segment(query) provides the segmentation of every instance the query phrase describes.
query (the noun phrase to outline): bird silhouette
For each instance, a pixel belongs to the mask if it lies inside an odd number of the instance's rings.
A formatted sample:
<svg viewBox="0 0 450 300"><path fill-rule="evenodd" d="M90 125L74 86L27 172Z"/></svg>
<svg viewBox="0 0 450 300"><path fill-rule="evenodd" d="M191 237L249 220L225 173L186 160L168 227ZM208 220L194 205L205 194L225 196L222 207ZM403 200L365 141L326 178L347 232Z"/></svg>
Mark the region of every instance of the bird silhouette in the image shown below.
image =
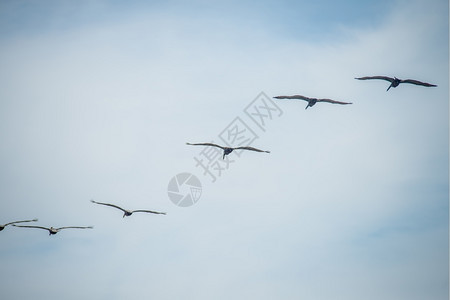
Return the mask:
<svg viewBox="0 0 450 300"><path fill-rule="evenodd" d="M96 204L108 206L116 208L124 212L123 217L123 218L126 216L130 216L134 213L137 212L141 212L157 214L161 214L165 215L167 213L163 212L159 212L148 210L132 210L134 211L124 209L116 205L107 203L97 202L93 200L91 200L91 202Z"/></svg>
<svg viewBox="0 0 450 300"><path fill-rule="evenodd" d="M54 235L60 231L64 229L74 228L77 229L91 229L94 227L92 226L88 226L84 227L80 226L71 226L55 228L53 227L47 228L49 227L36 226L18 225L14 225L13 223L13 226L17 227L30 228L34 228L43 229L49 231L49 235Z"/></svg>
<svg viewBox="0 0 450 300"><path fill-rule="evenodd" d="M342 104L340 105L353 104L350 102L345 102L337 101L330 99L326 99L310 98L305 96L299 95L295 95L291 96L276 96L272 98L281 99L295 99L304 100L308 102L307 106L304 108L306 109L313 106L318 102L326 102L334 104Z"/></svg>
<svg viewBox="0 0 450 300"><path fill-rule="evenodd" d="M248 150L252 151L261 152L270 153L270 151L261 150L253 147L248 146L236 147L224 147L216 144L210 143L185 143L188 145L192 145L211 146L220 148L224 151L223 154L223 160L224 158L224 157L232 152L234 151L232 150Z"/></svg>
<svg viewBox="0 0 450 300"><path fill-rule="evenodd" d="M387 89L387 92L391 87L395 88L401 83L407 83L424 86L429 87L436 87L437 85L432 84L411 79L407 79L403 80L396 77L378 76L365 76L367 77L362 77L356 78L354 79L361 80L365 80L378 79L388 81L391 83Z"/></svg>
<svg viewBox="0 0 450 300"><path fill-rule="evenodd" d="M6 226L18 223L31 222L35 222L39 220L37 219L33 219L31 220L17 221L11 222L1 225L0 226L0 231L4 230L4 229Z"/></svg>

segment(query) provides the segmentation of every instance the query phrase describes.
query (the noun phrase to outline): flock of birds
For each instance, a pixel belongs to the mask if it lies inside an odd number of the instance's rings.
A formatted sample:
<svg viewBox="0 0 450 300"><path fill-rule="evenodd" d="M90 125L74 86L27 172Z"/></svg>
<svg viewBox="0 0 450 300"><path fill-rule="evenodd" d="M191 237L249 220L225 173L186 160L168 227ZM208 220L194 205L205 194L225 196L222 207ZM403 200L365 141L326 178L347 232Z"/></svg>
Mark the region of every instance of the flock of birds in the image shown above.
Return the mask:
<svg viewBox="0 0 450 300"><path fill-rule="evenodd" d="M378 76L369 76L365 77L354 78L358 80L363 80L378 79L385 80L391 82L387 90L388 91L391 87L395 88L401 83L407 83L429 87L436 87L437 85L432 84L416 80L410 79L403 80L396 77ZM324 99L312 98L300 95L294 95L290 96L278 96L272 97L278 99L291 99L304 100L308 102L307 106L304 108L306 109L313 106L319 102L325 102L335 104L339 104L343 105L352 104L351 102L346 102L338 101L330 99ZM269 153L271 152L247 146L239 147L228 147L222 146L212 143L185 143L189 145L208 146L217 147L223 150L223 160L225 156L231 153L235 150L248 150L252 151Z"/></svg>
<svg viewBox="0 0 450 300"><path fill-rule="evenodd" d="M387 89L388 92L391 87L395 88L401 84L399 83L407 83L424 86L429 87L436 87L437 85L432 84L411 79L407 79L403 80L396 77L378 76L368 76L366 77L359 77L354 79L361 80L369 80L376 79L388 81L391 83ZM273 98L280 99L295 99L304 100L308 102L308 104L305 109L313 106L318 102L326 102L334 104L342 104L340 105L352 104L351 102L347 102L337 101L330 99L323 99L311 98L300 95L295 95L291 96L277 96Z"/></svg>
<svg viewBox="0 0 450 300"><path fill-rule="evenodd" d="M92 229L94 226L69 226L54 228L56 227L48 227L28 225L14 225L18 223L33 222L37 222L39 219L33 219L31 220L15 221L7 223L3 225L0 225L0 231L2 231L6 226L11 225L17 227L27 228L31 228L47 230L49 233L49 235L54 235L60 231L64 229ZM160 212L149 210L144 210L140 209L136 210L128 210L118 206L118 205L108 203L98 202L91 200L91 202L97 204L112 207L120 210L124 213L123 218L126 216L131 216L133 213L140 212L156 214L167 214L164 212Z"/></svg>
<svg viewBox="0 0 450 300"><path fill-rule="evenodd" d="M15 221L0 225L0 231L4 230L7 226L11 225L15 227L31 228L47 230L51 236L64 229L92 229L94 226L75 226L57 227L59 228L28 225L15 225L20 223L37 222L38 219ZM368 76L366 77L359 77L354 79L361 80L370 80L375 79L387 81L391 83L387 89L388 92L391 87L395 88L402 83L406 83L428 87L436 87L436 85L411 79L407 79L403 80L396 77L378 76ZM353 103L349 102L345 102L328 99L324 99L312 98L300 95L295 95L291 96L276 96L275 99L295 99L307 101L308 103L305 109L314 106L317 102L322 102L345 105ZM217 147L223 150L223 159L235 150L248 150L252 151L270 153L270 151L261 150L250 146L234 147L226 147L211 143L185 143L188 145ZM118 206L118 205L108 203L98 202L91 200L92 203L100 205L112 207L122 211L123 213L123 217L130 216L134 213L138 212L156 214L161 214L165 215L167 213L148 210L128 210Z"/></svg>

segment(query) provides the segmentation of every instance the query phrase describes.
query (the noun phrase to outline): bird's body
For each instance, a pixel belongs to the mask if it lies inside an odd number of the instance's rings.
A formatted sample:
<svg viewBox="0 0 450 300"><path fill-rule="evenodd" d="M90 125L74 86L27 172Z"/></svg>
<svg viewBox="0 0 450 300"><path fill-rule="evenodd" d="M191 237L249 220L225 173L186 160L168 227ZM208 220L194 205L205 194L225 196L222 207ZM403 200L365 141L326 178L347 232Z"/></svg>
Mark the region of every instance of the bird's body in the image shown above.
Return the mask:
<svg viewBox="0 0 450 300"><path fill-rule="evenodd" d="M35 222L39 220L37 219L32 219L32 220L16 221L11 222L1 225L0 226L0 231L2 231L6 226L11 225L18 223L33 222Z"/></svg>
<svg viewBox="0 0 450 300"><path fill-rule="evenodd" d="M210 146L221 148L224 152L223 153L223 160L225 156L231 153L235 150L248 150L252 151L261 152L270 153L270 151L261 150L253 147L248 146L236 147L226 147L211 143L185 143L188 145Z"/></svg>
<svg viewBox="0 0 450 300"><path fill-rule="evenodd" d="M108 206L113 207L120 210L124 212L123 217L127 216L131 216L133 213L137 212L141 212L157 214L167 214L164 212L159 212L148 210L130 210L124 209L116 205L108 203L97 202L93 200L91 200L91 202L96 204Z"/></svg>
<svg viewBox="0 0 450 300"><path fill-rule="evenodd" d="M291 96L277 96L272 98L281 99L293 99L304 100L308 102L307 106L304 108L306 109L313 106L318 102L325 102L335 104L342 104L340 105L353 104L350 102L346 102L338 101L330 99L326 99L312 98L300 95L295 95Z"/></svg>
<svg viewBox="0 0 450 300"><path fill-rule="evenodd" d="M16 227L31 228L35 228L47 230L49 233L49 235L54 235L60 231L64 229L74 228L77 229L91 229L94 227L92 226L69 226L56 228L54 227L33 226L18 225L12 225Z"/></svg>
<svg viewBox="0 0 450 300"><path fill-rule="evenodd" d="M407 83L424 86L427 87L436 87L437 85L432 84L411 79L407 79L403 80L396 77L380 76L368 76L364 77L359 77L354 79L361 80L367 80L376 79L388 81L391 83L387 89L387 92L391 87L395 88L401 84L399 83Z"/></svg>

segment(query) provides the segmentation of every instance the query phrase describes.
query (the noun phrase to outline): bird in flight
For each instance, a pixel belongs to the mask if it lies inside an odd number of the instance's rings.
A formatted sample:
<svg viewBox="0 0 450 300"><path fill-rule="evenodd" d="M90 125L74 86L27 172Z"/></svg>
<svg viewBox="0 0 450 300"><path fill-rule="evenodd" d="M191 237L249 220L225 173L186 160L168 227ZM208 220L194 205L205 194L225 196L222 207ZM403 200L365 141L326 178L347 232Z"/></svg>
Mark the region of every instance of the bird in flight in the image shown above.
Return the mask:
<svg viewBox="0 0 450 300"><path fill-rule="evenodd" d="M97 202L93 200L91 200L91 202L96 204L108 206L116 208L124 212L123 217L123 218L126 216L130 216L134 213L137 212L141 212L157 214L167 214L164 212L159 212L148 210L132 210L134 211L124 209L116 205L107 203Z"/></svg>
<svg viewBox="0 0 450 300"><path fill-rule="evenodd" d="M395 88L401 83L407 83L424 86L429 87L436 87L437 85L432 84L419 81L418 80L408 79L403 80L396 77L378 76L368 76L366 77L362 77L356 78L354 79L360 80L364 80L377 79L389 81L391 83L387 89L387 92L391 87Z"/></svg>
<svg viewBox="0 0 450 300"><path fill-rule="evenodd" d="M0 226L0 231L2 231L6 226L18 223L31 222L35 222L39 220L37 219L32 219L32 220L16 221L1 225Z"/></svg>
<svg viewBox="0 0 450 300"><path fill-rule="evenodd" d="M43 229L49 231L49 235L54 235L60 231L64 229L74 228L77 229L91 229L94 227L92 226L83 227L77 226L72 226L55 228L53 227L47 228L49 227L35 226L17 225L12 224L16 227L30 228L34 228Z"/></svg>
<svg viewBox="0 0 450 300"><path fill-rule="evenodd" d="M224 158L224 157L232 152L234 151L232 150L248 150L252 151L261 152L270 153L270 151L261 150L253 147L248 146L236 147L224 147L216 144L210 143L185 143L188 145L194 145L207 146L211 146L220 148L224 151L223 154L223 160Z"/></svg>
<svg viewBox="0 0 450 300"><path fill-rule="evenodd" d="M330 99L325 99L311 98L300 95L295 95L291 96L276 96L272 98L281 99L295 99L304 100L308 102L307 106L304 108L306 109L313 106L318 102L326 102L334 104L343 104L341 105L349 104L353 104L350 102L345 102L337 101Z"/></svg>

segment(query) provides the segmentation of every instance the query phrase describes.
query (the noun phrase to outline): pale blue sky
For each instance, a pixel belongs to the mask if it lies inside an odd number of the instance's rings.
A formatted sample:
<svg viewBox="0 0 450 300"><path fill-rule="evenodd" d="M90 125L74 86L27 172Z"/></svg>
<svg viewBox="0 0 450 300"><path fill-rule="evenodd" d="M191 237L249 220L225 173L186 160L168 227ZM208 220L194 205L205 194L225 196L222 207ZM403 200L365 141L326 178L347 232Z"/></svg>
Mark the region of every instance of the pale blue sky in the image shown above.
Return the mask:
<svg viewBox="0 0 450 300"><path fill-rule="evenodd" d="M291 1L233 2L61 1L0 1L0 159L0 224L19 219L38 218L42 226L94 225L94 230L68 231L49 237L45 231L8 227L0 233L1 299L181 299L448 299L448 168L449 164L448 95L448 1ZM277 101L284 114L269 123L265 132L255 128L259 138L252 145L272 153L244 153L240 158L230 155L236 162L214 183L195 166L194 157L202 150L184 143L214 140L236 116L246 120L244 108L262 92L272 96L296 94L354 102L346 106L319 104L305 111L306 102ZM167 185L172 177L181 172L192 172L203 182L202 198L193 206L180 209L167 197ZM437 89L404 84L386 93L387 82L353 80L364 75L382 75L412 78L438 84ZM168 212L167 216L136 215L123 219L121 213L89 203L90 199L122 205L131 209L144 208Z"/></svg>
<svg viewBox="0 0 450 300"><path fill-rule="evenodd" d="M174 15L210 15L230 21L237 20L248 25L257 23L281 35L295 37L319 39L325 35L329 38L336 33L335 26L344 25L348 26L369 27L379 25L388 9L393 6L393 1L325 1L266 1L258 2L250 1L156 1L83 1L42 1L38 3L30 1L4 1L0 4L1 26L2 36L70 30L84 26L93 26L103 23L113 23L135 15L140 12L146 13L151 12Z"/></svg>

